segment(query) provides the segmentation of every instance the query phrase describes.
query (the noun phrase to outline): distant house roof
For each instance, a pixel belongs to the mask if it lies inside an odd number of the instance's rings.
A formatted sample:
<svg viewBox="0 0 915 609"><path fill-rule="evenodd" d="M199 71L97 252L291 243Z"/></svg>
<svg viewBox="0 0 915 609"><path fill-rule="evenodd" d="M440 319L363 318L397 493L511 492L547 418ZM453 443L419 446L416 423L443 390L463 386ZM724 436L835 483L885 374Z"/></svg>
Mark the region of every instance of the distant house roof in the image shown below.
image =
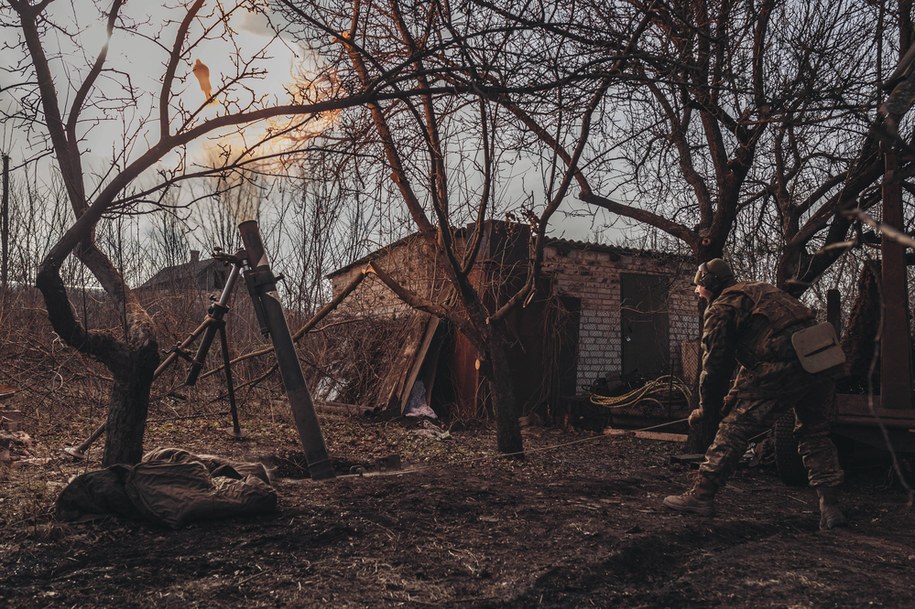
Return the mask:
<svg viewBox="0 0 915 609"><path fill-rule="evenodd" d="M139 287L143 289L198 290L205 290L222 289L225 283L227 273L223 262L212 258L201 260L199 251L191 250L191 258L188 262L163 268Z"/></svg>
<svg viewBox="0 0 915 609"><path fill-rule="evenodd" d="M559 238L547 237L545 246L555 247L560 253L566 254L574 250L581 251L589 251L605 253L611 256L633 256L648 257L662 260L692 263L692 258L688 256L652 250L619 246ZM419 238L419 233L412 233L327 274L326 278L330 279L355 267L364 265L371 261L383 256L388 252ZM466 235L472 229L473 225L469 225L456 232L459 237ZM494 223L505 223L501 221L488 221Z"/></svg>

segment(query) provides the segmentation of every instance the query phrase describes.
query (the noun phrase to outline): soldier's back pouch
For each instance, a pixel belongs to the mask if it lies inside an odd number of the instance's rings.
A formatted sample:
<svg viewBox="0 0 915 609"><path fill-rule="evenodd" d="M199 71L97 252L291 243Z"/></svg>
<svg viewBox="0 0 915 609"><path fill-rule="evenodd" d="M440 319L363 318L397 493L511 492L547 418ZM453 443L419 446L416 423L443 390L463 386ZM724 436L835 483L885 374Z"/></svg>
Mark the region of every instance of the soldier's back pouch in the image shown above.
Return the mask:
<svg viewBox="0 0 915 609"><path fill-rule="evenodd" d="M797 355L802 368L808 373L815 374L843 364L845 360L845 355L839 343L833 326L828 321L794 332L791 337L792 345Z"/></svg>

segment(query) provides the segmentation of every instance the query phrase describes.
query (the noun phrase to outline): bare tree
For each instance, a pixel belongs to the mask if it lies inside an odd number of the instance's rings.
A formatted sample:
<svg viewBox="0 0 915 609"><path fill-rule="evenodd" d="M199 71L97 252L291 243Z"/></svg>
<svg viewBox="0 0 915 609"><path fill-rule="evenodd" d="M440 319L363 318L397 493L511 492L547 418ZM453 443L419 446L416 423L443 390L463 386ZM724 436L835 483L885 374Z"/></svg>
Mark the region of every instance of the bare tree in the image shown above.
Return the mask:
<svg viewBox="0 0 915 609"><path fill-rule="evenodd" d="M153 251L153 255L149 257L164 266L174 266L187 261L190 253L190 248L187 237L188 227L186 220L179 214L181 210L163 206L162 210L153 214L153 221L149 231L149 238Z"/></svg>
<svg viewBox="0 0 915 609"><path fill-rule="evenodd" d="M686 246L698 263L723 254L729 241L737 252L769 253L773 279L798 295L840 255L842 249L823 247L846 240L852 222L840 212L853 206L868 207L880 200L870 189L883 172L878 143L886 138L885 117L897 125L910 109L912 98L906 94L910 59L888 61L896 70L892 109L878 115L876 90L887 50L908 49L911 41L911 2L899 2L896 11L884 10L882 3L754 1L750 2L678 0L652 3L625 0L610 3L584 2L560 11L554 4L497 5L481 0L475 3L497 12L510 22L550 33L578 50L581 60L563 66L573 89L583 77L595 80L617 75L607 94L588 149L578 162L575 175L581 200L632 221L645 230L669 234L671 247ZM498 98L568 167L578 140L556 135L547 113L533 114L503 95ZM642 36L630 39L617 35L621 15L641 14L650 23ZM883 27L892 17L900 27L898 41L882 38ZM708 431L718 423L709 419Z"/></svg>
<svg viewBox="0 0 915 609"><path fill-rule="evenodd" d="M389 73L410 71L399 84L425 92L415 98L386 103L368 103L366 115L351 124L352 139L342 144L375 161L365 178L378 200L391 204L398 199L403 207L390 208L388 234L397 236L409 222L431 261L439 265L447 288L437 291L411 284L408 269L394 268L382 258L372 263L378 278L411 307L448 320L471 343L479 356L479 372L488 382L496 417L498 447L502 452L520 455L523 447L518 422L519 408L511 369L507 317L534 295L543 257L543 246L550 222L569 190L577 160L587 143L593 115L611 78L578 90L580 114L555 124L580 144L569 153L571 161L567 169L547 164L543 193L535 199L509 194L514 181L505 177L523 154L526 137L516 118L493 102L501 92L518 101L536 97L536 107L562 104L558 79L525 67L531 55L556 52L541 33L508 23L495 11L437 2L419 3L395 0L379 3L358 0L334 5L326 21L320 22L297 3L283 2L300 23L318 32L310 38L327 40L344 52L338 73L343 81L355 81L365 88ZM530 224L527 264L502 286L481 285L479 281L480 247L490 218L504 218L507 211ZM475 91L476 97L444 97L436 93L443 85ZM538 168L541 159L528 154L525 163Z"/></svg>
<svg viewBox="0 0 915 609"><path fill-rule="evenodd" d="M105 25L106 36L95 56L90 57L78 20L68 4L49 1L5 0L0 15L3 25L17 28L25 54L18 57L4 49L8 69L21 73L23 84L16 89L22 101L12 118L48 143L46 148L63 180L72 215L67 231L46 251L37 276L54 330L71 346L108 367L113 377L104 463L135 462L140 457L152 375L159 359L157 341L151 320L116 263L97 238L95 230L104 217L125 213L141 213L154 207L164 190L185 179L210 176L280 154L256 146L283 138L305 145L325 116L344 108L418 93L394 86L388 76L355 86L325 77L326 86L312 86L319 78L290 89L285 101L257 93L256 81L268 77L261 65L270 52L266 46L252 50L240 47L232 19L258 4L206 7L204 0L196 0L177 10L178 19L164 21L129 11L122 0L92 3ZM60 272L71 253L87 268L124 315L124 331L87 330L72 307ZM157 91L147 90L108 57L113 45L132 45L161 56L162 68ZM112 139L112 157L103 164L87 161L85 137L93 125L124 126ZM219 78L194 63L195 54L217 42L229 57L232 70ZM187 147L207 137L223 138L216 145L215 163L195 168ZM273 119L280 121L254 135L242 129ZM234 148L221 144L233 133L243 136ZM184 85L192 75L200 81L200 94L193 85ZM296 146L283 146L282 155L296 150ZM288 136L305 132L310 136L297 139ZM54 47L61 40L72 48Z"/></svg>

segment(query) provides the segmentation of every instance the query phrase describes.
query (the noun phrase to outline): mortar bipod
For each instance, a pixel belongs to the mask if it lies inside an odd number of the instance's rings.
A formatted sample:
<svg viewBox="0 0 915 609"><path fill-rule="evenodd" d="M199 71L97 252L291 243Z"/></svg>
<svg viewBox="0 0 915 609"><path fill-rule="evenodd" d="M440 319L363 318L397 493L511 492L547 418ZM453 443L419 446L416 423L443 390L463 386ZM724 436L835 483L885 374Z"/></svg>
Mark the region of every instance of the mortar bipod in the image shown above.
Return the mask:
<svg viewBox="0 0 915 609"><path fill-rule="evenodd" d="M246 263L244 249L233 256L224 253L217 247L212 257L232 267L220 295L208 308L206 317L201 323L186 339L169 350L166 357L154 371L153 379L158 378L178 357L191 363L184 385L195 386L216 333L219 332L228 397L232 419L234 438L241 439L241 434L233 383L224 316L231 309L228 305L241 272L241 267ZM83 442L76 446L64 447L63 452L72 457L82 460L86 458L86 450L105 432L107 423L103 421ZM189 355L187 349L201 334L203 337L194 356Z"/></svg>

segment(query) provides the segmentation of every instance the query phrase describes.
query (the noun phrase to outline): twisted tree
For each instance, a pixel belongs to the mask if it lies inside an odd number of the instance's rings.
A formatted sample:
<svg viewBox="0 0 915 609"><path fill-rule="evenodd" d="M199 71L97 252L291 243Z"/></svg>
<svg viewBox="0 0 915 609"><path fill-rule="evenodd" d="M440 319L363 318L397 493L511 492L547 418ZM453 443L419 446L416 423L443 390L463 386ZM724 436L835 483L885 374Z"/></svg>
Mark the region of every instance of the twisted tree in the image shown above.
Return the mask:
<svg viewBox="0 0 915 609"><path fill-rule="evenodd" d="M75 16L71 5L50 0L5 0L0 8L0 22L19 34L3 51L5 70L21 75L20 82L4 91L18 96L13 108L5 117L27 131L37 159L47 154L63 180L72 214L69 227L45 254L36 277L54 330L69 346L107 366L114 380L110 397L104 463L135 462L140 458L152 376L160 357L152 320L110 256L95 239L98 223L122 213L143 213L154 208L171 187L186 180L219 175L303 152L332 115L342 109L420 94L428 95L430 91L401 87L400 73L380 74L370 82L338 82L319 56L309 56L308 75L275 93L263 93L258 84L275 80L265 66L278 44L296 46L261 3L211 4L198 0L173 9L127 4L122 0L90 3L96 14L83 10ZM122 312L123 327L115 330L87 330L70 303L60 267L73 254ZM210 64L207 83L188 82L191 75L205 76L194 64L202 53ZM104 139L112 154L105 160L89 155L91 143ZM195 160L192 146L209 140L211 153ZM226 58L218 75L211 58L217 54ZM256 29L262 35L253 43L242 35ZM105 25L102 36L92 25L95 16ZM454 93L455 87L449 86L438 93ZM149 71L160 62L158 75Z"/></svg>

